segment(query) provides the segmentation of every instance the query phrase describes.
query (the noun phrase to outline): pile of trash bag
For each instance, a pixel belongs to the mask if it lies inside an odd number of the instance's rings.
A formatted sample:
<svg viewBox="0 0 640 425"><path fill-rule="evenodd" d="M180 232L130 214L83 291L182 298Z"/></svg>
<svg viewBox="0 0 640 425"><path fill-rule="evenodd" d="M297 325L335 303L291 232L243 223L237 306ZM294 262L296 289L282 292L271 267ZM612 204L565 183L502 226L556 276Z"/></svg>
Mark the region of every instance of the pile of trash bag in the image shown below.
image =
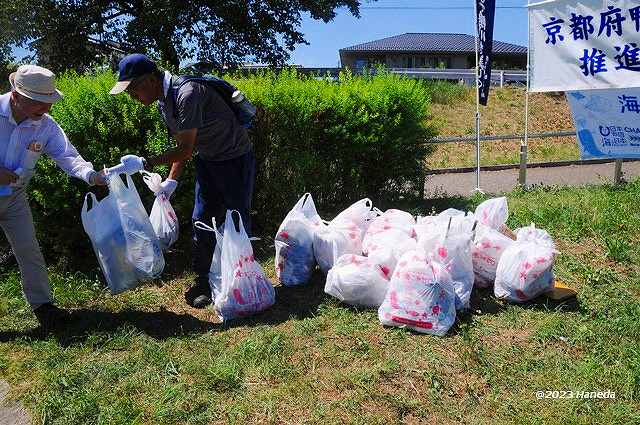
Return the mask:
<svg viewBox="0 0 640 425"><path fill-rule="evenodd" d="M473 289L494 287L494 296L514 302L528 301L554 288L553 266L557 252L552 239L547 232L532 225L512 232L506 225L508 217L508 205L505 196L484 201L471 213L450 208L434 216L415 217L408 212L396 209L381 211L368 199L358 201L328 222L321 219L309 194L305 194L283 222L276 236L276 271L282 284L289 285L288 276L297 276L295 284L308 283L316 263L326 276L325 292L345 303L361 307L378 308L379 321L384 325L406 327L425 333L443 336L455 322L456 312L468 309ZM293 261L277 246L285 240L295 240L288 243L287 249L298 252ZM290 231L295 230L295 237L291 238ZM283 238L282 231L287 233L288 238Z"/></svg>

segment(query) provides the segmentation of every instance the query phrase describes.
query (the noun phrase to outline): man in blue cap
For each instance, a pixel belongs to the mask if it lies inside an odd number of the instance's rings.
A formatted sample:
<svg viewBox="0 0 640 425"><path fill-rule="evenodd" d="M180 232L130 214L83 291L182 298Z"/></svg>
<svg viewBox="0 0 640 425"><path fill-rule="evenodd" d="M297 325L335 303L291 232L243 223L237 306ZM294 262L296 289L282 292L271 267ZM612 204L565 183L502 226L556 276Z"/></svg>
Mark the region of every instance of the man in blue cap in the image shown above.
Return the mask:
<svg viewBox="0 0 640 425"><path fill-rule="evenodd" d="M185 162L193 157L196 171L195 197L192 220L210 223L213 216L217 223L223 223L227 208L239 210L246 229L250 232L250 212L255 176L255 158L247 132L227 102L216 89L198 80L182 82L168 72L159 70L154 62L143 54L131 54L120 60L118 81L109 93L116 94L126 91L129 95L147 106L157 101L159 109L170 134L176 142L176 146L159 155L147 159L134 155L126 155L120 159L126 170L130 174L162 164L172 165L169 176L162 184L162 189L169 197L174 191ZM194 269L197 275L194 285L185 293L186 303L197 308L203 308L212 302L208 278L215 242L213 234L193 227Z"/></svg>

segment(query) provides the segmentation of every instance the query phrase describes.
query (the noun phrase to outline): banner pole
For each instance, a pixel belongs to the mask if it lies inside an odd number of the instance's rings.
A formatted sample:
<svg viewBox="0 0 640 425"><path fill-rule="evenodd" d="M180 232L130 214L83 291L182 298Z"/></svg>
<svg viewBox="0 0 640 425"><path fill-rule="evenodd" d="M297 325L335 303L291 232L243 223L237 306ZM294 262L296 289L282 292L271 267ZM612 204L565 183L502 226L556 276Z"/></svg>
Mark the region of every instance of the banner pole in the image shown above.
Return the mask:
<svg viewBox="0 0 640 425"><path fill-rule="evenodd" d="M475 37L475 72L476 82L475 86L476 96L476 159L476 187L473 192L484 193L480 187L480 111L479 88L479 39L478 16L477 0L474 0L474 15Z"/></svg>
<svg viewBox="0 0 640 425"><path fill-rule="evenodd" d="M529 0L527 2L527 35L528 39L527 48L527 62L526 66L527 70L525 96L525 121L524 138L520 148L520 161L519 184L522 188L526 188L527 161L528 149L528 127L529 99L530 77L530 49L531 45L530 34L530 16L528 7L529 5Z"/></svg>

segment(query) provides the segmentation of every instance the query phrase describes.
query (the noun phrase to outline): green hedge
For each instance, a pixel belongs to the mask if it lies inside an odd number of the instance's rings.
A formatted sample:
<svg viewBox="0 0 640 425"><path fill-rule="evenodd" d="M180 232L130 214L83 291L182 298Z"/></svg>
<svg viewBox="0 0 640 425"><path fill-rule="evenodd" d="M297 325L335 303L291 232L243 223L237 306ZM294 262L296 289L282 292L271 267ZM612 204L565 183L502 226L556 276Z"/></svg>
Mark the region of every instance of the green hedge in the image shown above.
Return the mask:
<svg viewBox="0 0 640 425"><path fill-rule="evenodd" d="M377 203L410 196L421 196L425 174L424 162L429 150L423 141L436 133L424 124L428 115L429 95L424 86L417 82L385 73L370 77L357 77L346 73L341 75L338 82L301 77L292 71L276 75L269 73L236 83L256 105L264 111L252 136L259 164L255 201L258 217L268 226L269 234L273 233L273 224L278 223L303 192L311 192L321 212L343 207L363 197L370 197Z"/></svg>
<svg viewBox="0 0 640 425"><path fill-rule="evenodd" d="M434 129L426 125L430 98L426 85L389 74L361 77L344 74L336 81L304 77L292 70L276 74L269 72L245 78L231 79L259 109L259 118L251 134L258 163L254 208L255 232L268 240L288 210L304 191L312 193L321 212L339 209L362 197L370 197L377 203L388 203L398 199L422 195L425 174L425 158L429 152L424 140L435 135ZM70 74L60 77L58 84L66 99L53 107L51 113L83 156L97 167L114 165L126 152L146 155L166 149L169 143L156 107L145 108L125 95L111 96L108 92L116 77L108 71L96 74L81 76ZM78 260L91 259L89 242L80 224L79 213L87 186L82 182L67 177L50 160L40 161L30 188L30 195L41 242L47 255L70 259L76 265ZM188 165L173 201L184 229L189 223L193 199L193 167ZM147 204L151 205L151 195L138 177L136 183ZM94 188L100 197L107 193L104 188Z"/></svg>

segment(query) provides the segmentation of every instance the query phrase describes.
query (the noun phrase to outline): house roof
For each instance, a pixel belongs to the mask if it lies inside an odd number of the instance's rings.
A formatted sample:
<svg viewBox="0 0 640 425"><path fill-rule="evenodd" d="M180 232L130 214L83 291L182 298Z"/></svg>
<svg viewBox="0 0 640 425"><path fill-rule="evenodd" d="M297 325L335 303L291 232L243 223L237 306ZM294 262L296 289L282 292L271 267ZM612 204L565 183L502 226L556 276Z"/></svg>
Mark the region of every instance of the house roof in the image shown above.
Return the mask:
<svg viewBox="0 0 640 425"><path fill-rule="evenodd" d="M364 43L341 49L340 52L426 52L451 53L475 53L475 37L467 34L443 33L407 33ZM493 54L526 55L527 51L526 47L509 43L493 40Z"/></svg>

